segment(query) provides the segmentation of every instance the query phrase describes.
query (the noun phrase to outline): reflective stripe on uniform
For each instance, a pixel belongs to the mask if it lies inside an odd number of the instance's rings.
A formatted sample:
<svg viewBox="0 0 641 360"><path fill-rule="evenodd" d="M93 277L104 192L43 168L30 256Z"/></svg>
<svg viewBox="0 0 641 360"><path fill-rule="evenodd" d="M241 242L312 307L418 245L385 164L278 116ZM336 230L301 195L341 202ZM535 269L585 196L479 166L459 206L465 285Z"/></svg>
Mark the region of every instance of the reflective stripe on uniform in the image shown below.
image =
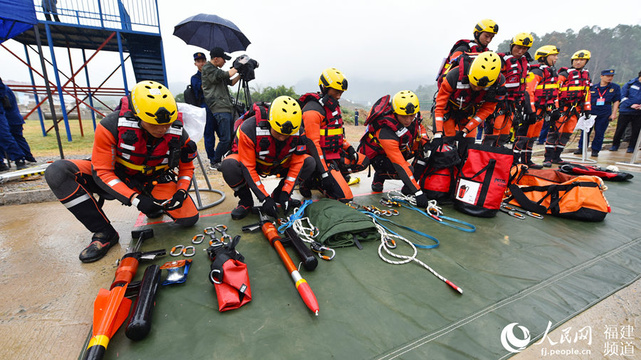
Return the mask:
<svg viewBox="0 0 641 360"><path fill-rule="evenodd" d="M133 170L140 171L141 173L148 174L158 170L164 169L168 169L168 165L165 164L152 167L150 167L143 165L139 165L133 164L117 156L116 161L124 166Z"/></svg>
<svg viewBox="0 0 641 360"><path fill-rule="evenodd" d="M75 199L65 203L63 203L66 208L70 208L79 204L85 201L89 200L89 194L85 194Z"/></svg>
<svg viewBox="0 0 641 360"><path fill-rule="evenodd" d="M344 131L343 127L338 129L321 129L320 131L320 135L323 136L331 136L342 135Z"/></svg>

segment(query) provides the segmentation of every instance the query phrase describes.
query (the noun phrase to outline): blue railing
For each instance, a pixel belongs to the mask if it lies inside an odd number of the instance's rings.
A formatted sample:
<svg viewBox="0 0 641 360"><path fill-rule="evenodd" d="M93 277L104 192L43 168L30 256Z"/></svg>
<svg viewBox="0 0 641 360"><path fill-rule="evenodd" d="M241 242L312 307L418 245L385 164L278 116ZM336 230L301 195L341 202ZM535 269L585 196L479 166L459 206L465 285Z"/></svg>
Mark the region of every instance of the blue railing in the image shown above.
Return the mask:
<svg viewBox="0 0 641 360"><path fill-rule="evenodd" d="M63 24L129 31L160 34L157 0L33 0L38 20L54 23L58 21Z"/></svg>

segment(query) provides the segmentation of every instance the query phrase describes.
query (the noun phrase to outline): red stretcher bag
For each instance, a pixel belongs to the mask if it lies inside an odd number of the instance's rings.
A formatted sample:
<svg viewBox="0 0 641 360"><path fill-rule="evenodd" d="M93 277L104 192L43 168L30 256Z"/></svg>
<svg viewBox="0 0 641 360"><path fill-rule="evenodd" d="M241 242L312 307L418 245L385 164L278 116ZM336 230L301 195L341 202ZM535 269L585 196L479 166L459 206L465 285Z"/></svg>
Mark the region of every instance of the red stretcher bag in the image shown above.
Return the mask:
<svg viewBox="0 0 641 360"><path fill-rule="evenodd" d="M512 150L502 147L497 147L479 144L471 144L468 148L466 159L458 176L454 196L454 208L466 214L481 217L494 217L499 210L508 183L513 157Z"/></svg>

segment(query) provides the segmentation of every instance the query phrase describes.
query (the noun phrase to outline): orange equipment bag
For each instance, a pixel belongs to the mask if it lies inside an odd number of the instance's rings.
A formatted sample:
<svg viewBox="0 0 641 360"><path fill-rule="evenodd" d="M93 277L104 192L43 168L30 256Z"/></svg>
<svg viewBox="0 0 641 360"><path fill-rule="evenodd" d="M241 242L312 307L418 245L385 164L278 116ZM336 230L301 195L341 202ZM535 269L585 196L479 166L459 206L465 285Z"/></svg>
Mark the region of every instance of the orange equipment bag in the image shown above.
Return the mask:
<svg viewBox="0 0 641 360"><path fill-rule="evenodd" d="M583 175L579 176L574 176L555 170L539 170L529 169L524 165L512 166L508 188L504 201L530 211L542 214L548 214L560 217L586 221L602 221L611 209L603 193L607 188L600 177Z"/></svg>

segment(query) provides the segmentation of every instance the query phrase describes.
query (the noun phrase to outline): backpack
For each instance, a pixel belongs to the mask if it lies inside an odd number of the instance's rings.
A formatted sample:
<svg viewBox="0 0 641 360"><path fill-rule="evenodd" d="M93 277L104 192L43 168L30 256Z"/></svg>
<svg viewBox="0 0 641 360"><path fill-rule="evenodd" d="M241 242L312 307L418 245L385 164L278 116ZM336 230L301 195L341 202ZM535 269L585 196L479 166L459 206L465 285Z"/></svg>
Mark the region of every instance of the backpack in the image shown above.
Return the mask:
<svg viewBox="0 0 641 360"><path fill-rule="evenodd" d="M187 85L187 86L183 94L185 103L195 106L200 106L200 104L197 98L191 85Z"/></svg>
<svg viewBox="0 0 641 360"><path fill-rule="evenodd" d="M603 180L597 176L582 175L578 176L569 175L557 170L538 170L530 169L521 164L512 168L508 188L504 201L530 211L542 214L546 213L554 216L585 221L602 221L611 210L608 202L603 193L606 189Z"/></svg>
<svg viewBox="0 0 641 360"><path fill-rule="evenodd" d="M245 112L234 122L234 134L245 120L255 116L257 112L261 112L259 117L262 121L268 119L268 116L270 103L264 102L259 102L253 103L251 107Z"/></svg>
<svg viewBox="0 0 641 360"><path fill-rule="evenodd" d="M459 170L458 166L461 161L458 148L445 144L438 149L432 150L426 162L425 170L420 174L414 174L421 189L428 199L435 200L440 203L450 203ZM416 164L413 165L416 170ZM414 159L415 162L419 159Z"/></svg>

